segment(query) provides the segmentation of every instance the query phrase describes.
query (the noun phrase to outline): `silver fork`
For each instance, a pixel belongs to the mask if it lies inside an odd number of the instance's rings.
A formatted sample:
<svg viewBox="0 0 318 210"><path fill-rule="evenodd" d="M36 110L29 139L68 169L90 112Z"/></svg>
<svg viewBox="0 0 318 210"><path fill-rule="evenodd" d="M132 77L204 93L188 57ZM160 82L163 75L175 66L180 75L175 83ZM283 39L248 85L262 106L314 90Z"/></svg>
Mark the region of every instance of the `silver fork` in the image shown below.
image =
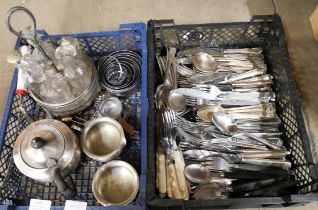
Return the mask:
<svg viewBox="0 0 318 210"><path fill-rule="evenodd" d="M281 160L261 159L246 159L242 158L242 163L246 163L255 165L268 166L280 168L287 170L288 169L291 167L291 162L290 162L286 160ZM208 166L211 170L224 171L229 171L234 168L236 168L240 169L240 164L229 164L224 158L218 157L210 157L209 160L211 162L206 162L202 164L207 164L207 168Z"/></svg>

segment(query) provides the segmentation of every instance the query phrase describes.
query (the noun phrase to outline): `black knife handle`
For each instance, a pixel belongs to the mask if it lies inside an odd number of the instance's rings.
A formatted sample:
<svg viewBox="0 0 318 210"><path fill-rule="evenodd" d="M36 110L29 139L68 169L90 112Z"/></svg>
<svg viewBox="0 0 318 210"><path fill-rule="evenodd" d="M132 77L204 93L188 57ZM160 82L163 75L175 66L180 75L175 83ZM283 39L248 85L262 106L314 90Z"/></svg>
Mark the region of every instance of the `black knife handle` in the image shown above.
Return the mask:
<svg viewBox="0 0 318 210"><path fill-rule="evenodd" d="M244 195L251 197L252 196L258 196L262 195L262 196L266 194L266 195L270 196L270 194L274 194L273 195L279 191L279 190L292 187L298 184L300 182L298 181L286 181L272 186L264 187L264 188L249 192Z"/></svg>
<svg viewBox="0 0 318 210"><path fill-rule="evenodd" d="M294 171L290 170L285 170L283 169L266 166L257 165L247 164L231 164L232 168L231 171L237 171L237 169L245 170L250 171L260 171L275 175L280 176L287 176L294 175Z"/></svg>
<svg viewBox="0 0 318 210"><path fill-rule="evenodd" d="M232 185L233 192L247 192L256 190L261 189L261 188L270 186L276 183L278 183L287 178L285 177L279 177L277 178L263 179L246 183L242 184L236 184L235 181Z"/></svg>
<svg viewBox="0 0 318 210"><path fill-rule="evenodd" d="M267 172L254 171L238 170L234 172L224 172L224 176L225 178L240 179L250 179L254 180L261 179L274 178L278 176L276 174L266 173Z"/></svg>

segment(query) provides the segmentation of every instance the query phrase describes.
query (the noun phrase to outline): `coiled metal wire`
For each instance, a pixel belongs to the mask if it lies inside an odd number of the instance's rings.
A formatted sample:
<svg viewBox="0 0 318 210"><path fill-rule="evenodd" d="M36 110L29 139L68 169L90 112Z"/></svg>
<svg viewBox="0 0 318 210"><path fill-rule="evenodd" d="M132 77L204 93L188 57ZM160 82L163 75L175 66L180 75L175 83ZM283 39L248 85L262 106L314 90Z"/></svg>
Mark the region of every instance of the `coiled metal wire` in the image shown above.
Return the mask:
<svg viewBox="0 0 318 210"><path fill-rule="evenodd" d="M122 50L124 51L117 51L112 53L107 56L103 57L99 60L98 66L98 70L100 82L101 86L110 92L114 95L121 96L126 96L130 94L137 88L141 81L141 57L136 53L132 51Z"/></svg>

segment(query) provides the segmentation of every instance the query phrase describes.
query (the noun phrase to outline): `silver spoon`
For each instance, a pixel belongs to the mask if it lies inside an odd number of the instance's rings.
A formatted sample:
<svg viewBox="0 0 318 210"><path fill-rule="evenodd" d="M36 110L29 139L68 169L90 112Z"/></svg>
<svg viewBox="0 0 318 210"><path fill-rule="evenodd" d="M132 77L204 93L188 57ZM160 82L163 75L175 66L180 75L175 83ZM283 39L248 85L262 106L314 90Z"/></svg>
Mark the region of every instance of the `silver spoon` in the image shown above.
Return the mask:
<svg viewBox="0 0 318 210"><path fill-rule="evenodd" d="M178 113L182 113L186 108L186 101L184 96L180 94L176 93L172 91L171 91L168 97L168 104L170 108L174 111Z"/></svg>
<svg viewBox="0 0 318 210"><path fill-rule="evenodd" d="M205 184L198 186L194 192L194 196L196 200L211 200L219 198L220 198L224 199L228 197L222 194L225 192L229 192L233 190L232 189L228 187L222 187L219 185L215 183L208 183L210 184Z"/></svg>
<svg viewBox="0 0 318 210"><path fill-rule="evenodd" d="M240 133L238 126L232 117L226 114L219 112L213 114L212 120L215 126L223 132L227 134L231 134L232 135L236 133ZM265 139L263 139L247 132L240 132L247 136L257 141L262 143L272 149L276 150L280 150L283 149L279 146L271 144L270 142Z"/></svg>
<svg viewBox="0 0 318 210"><path fill-rule="evenodd" d="M217 104L208 104L199 108L197 113L198 117L207 122L212 122L212 119L213 113L220 112L228 114L243 113L251 113L257 116L259 116L262 114L263 110L263 106L262 104L258 105L250 106L237 107L233 108L223 108L221 105Z"/></svg>
<svg viewBox="0 0 318 210"><path fill-rule="evenodd" d="M214 182L212 183L217 183L223 186L228 186L232 184L232 183L231 179L229 179L222 177L222 173L214 172L216 173L211 172L208 168L198 164L191 164L186 167L185 166L184 173L185 175L191 182L199 184L207 183Z"/></svg>
<svg viewBox="0 0 318 210"><path fill-rule="evenodd" d="M210 72L214 73L217 72L218 65L214 58L210 55L206 53L200 52L198 53L197 53L193 56L192 60L195 67L203 72Z"/></svg>

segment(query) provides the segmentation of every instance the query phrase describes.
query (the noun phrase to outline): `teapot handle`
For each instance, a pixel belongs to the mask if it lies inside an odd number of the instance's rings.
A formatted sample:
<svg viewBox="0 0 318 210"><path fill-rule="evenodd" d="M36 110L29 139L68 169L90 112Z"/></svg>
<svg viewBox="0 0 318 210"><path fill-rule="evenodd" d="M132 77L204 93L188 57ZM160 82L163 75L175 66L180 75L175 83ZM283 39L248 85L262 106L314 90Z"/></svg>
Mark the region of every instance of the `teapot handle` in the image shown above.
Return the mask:
<svg viewBox="0 0 318 210"><path fill-rule="evenodd" d="M73 180L70 181L72 182L72 186L68 185L63 178L61 174L61 172L60 168L56 168L53 173L53 175L54 181L58 189L66 198L67 199L71 199L75 197L76 193L74 185ZM71 177L69 178L71 179Z"/></svg>

